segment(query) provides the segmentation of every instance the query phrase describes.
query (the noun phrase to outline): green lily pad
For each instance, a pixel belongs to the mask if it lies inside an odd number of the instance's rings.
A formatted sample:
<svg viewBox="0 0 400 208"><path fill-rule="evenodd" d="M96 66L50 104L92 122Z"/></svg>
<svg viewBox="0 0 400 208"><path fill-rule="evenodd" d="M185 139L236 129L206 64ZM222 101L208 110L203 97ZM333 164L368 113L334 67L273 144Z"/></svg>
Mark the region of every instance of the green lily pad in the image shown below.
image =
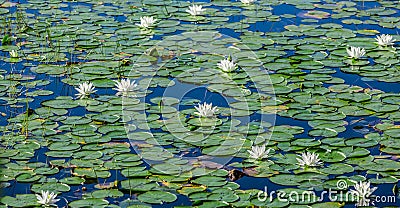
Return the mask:
<svg viewBox="0 0 400 208"><path fill-rule="evenodd" d="M177 198L177 196L169 192L159 191L149 191L147 192L142 194L138 196L138 199L143 202L147 203L156 204L161 204L165 202L172 202L176 200Z"/></svg>
<svg viewBox="0 0 400 208"><path fill-rule="evenodd" d="M68 204L69 206L74 208L87 207L106 207L109 203L108 201L104 199L90 198L85 198L87 199L82 199L73 201Z"/></svg>

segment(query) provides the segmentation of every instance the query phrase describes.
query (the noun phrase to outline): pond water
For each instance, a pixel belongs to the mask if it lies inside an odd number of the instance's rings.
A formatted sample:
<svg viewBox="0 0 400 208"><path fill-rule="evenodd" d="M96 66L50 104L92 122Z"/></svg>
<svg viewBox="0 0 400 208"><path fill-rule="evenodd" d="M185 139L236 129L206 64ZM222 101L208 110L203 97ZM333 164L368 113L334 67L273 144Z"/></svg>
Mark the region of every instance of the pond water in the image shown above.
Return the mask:
<svg viewBox="0 0 400 208"><path fill-rule="evenodd" d="M1 185L0 207L27 207L51 205L61 207L216 207L354 207L359 206L400 207L399 179L400 175L400 73L399 52L400 5L398 1L242 0L189 1L167 0L100 1L4 1L0 1L0 71ZM57 194L54 200L38 201L36 194L42 196L41 191ZM193 5L203 7L188 12ZM142 19L152 16L156 21Z"/></svg>

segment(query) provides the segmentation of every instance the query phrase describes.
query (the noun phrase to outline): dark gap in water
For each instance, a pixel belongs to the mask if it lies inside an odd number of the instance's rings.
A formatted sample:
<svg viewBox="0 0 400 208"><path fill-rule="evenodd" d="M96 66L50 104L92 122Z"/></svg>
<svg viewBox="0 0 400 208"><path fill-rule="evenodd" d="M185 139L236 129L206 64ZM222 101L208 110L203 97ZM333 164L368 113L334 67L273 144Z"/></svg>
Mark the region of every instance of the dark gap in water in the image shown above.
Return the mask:
<svg viewBox="0 0 400 208"><path fill-rule="evenodd" d="M357 74L343 73L340 69L336 68L336 70L335 77L342 78L345 82L345 84L352 85L354 85L369 89L378 89L388 93L399 93L400 91L400 87L398 87L399 83L391 83L374 80L368 80L368 81L364 78Z"/></svg>
<svg viewBox="0 0 400 208"><path fill-rule="evenodd" d="M373 116L363 116L357 117L351 116L347 116L344 120L348 122L347 128L346 126L346 131L339 133L339 137L343 136L344 137L348 138L359 137L364 137L365 133L375 132L375 131L372 127L379 123L381 123L381 119L377 117ZM365 131L360 131L360 129L365 129Z"/></svg>
<svg viewBox="0 0 400 208"><path fill-rule="evenodd" d="M209 91L206 87L200 86L198 86L198 87L187 92L186 92L182 98L182 100L189 99L196 99L200 100L200 103L212 103L214 107L215 106L222 107L229 107L229 105L225 98L220 94L218 93ZM193 106L181 105L180 104L178 110L183 110L193 108Z"/></svg>
<svg viewBox="0 0 400 208"><path fill-rule="evenodd" d="M357 8L361 10L365 10L374 8L383 6L378 2L366 1L362 0L360 1L355 1L356 5L357 3L356 8Z"/></svg>
<svg viewBox="0 0 400 208"><path fill-rule="evenodd" d="M221 28L216 29L222 34L235 38L238 38L236 39L240 38L240 34L236 32L233 29Z"/></svg>
<svg viewBox="0 0 400 208"><path fill-rule="evenodd" d="M231 17L230 15L228 22L239 22L244 19L245 19L245 16L243 15L232 15Z"/></svg>
<svg viewBox="0 0 400 208"><path fill-rule="evenodd" d="M296 14L302 11L295 6L290 4L289 4L284 3L279 5L273 6L273 10L272 10L274 15L278 15L291 14Z"/></svg>

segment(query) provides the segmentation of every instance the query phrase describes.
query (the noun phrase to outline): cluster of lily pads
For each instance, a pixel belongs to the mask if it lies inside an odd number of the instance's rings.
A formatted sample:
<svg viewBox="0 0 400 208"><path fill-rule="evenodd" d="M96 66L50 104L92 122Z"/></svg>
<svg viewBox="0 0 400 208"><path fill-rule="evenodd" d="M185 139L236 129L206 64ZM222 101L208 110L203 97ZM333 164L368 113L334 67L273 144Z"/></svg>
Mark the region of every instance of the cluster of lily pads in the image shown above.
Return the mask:
<svg viewBox="0 0 400 208"><path fill-rule="evenodd" d="M115 86L117 91L116 95L119 96L135 96L134 92L137 85L134 81L136 80L132 81L129 79L123 79L119 81L115 81ZM86 82L79 84L79 86L75 88L78 92L76 95L79 99L90 97L90 95L96 92L95 88L92 82ZM225 72L231 72L235 70L236 68L236 64L235 62L231 60L225 59L220 61L220 63L218 63L218 68ZM207 113L208 113L212 112L214 116L214 114L215 108L214 110L210 111L211 106L205 104L205 106L201 108L195 108L200 111L200 115L206 117L210 117ZM205 113L207 114L202 113L205 111L209 111Z"/></svg>
<svg viewBox="0 0 400 208"><path fill-rule="evenodd" d="M147 29L154 27L157 20L153 17L145 16L141 17L140 18L140 25L138 22L136 25L142 28ZM203 13L206 9L203 9L202 5L198 5L194 4L190 6L189 6L187 10L185 11L188 12L190 15L195 16L202 15ZM239 0L244 4L251 4L255 2L255 0Z"/></svg>
<svg viewBox="0 0 400 208"><path fill-rule="evenodd" d="M349 204L367 205L372 201L371 196L382 183L388 185L398 194L400 142L399 114L400 96L396 89L400 80L396 30L400 24L400 19L394 15L399 12L399 4L394 1L364 1L375 5L363 7L361 2L251 0L206 2L199 4L190 2L149 0L137 1L106 1L89 1L85 3L54 1L31 1L19 4L0 1L0 14L4 24L0 31L1 38L0 101L6 110L1 110L2 120L1 186L12 191L0 199L1 206L24 207L34 206L107 207L149 207L153 205L212 207L342 207L344 202L305 202L275 199L269 203L258 200L257 193L267 185L270 190L277 184L281 193L337 189L337 181L344 180L352 187L349 192L358 194L359 200ZM215 101L198 98L178 98L171 96L161 96L155 91L176 86L204 86L207 90L232 99L228 105L216 105ZM356 85L352 80L362 80L374 86L376 79L394 88L381 89ZM278 114L279 125L262 117ZM226 164L214 159L233 156L235 160ZM218 30L229 33L237 38L224 37ZM362 59L366 54L371 60ZM392 35L380 35L381 31ZM154 46L158 49L146 51Z"/></svg>
<svg viewBox="0 0 400 208"><path fill-rule="evenodd" d="M387 34L383 34L381 35L376 37L377 43L380 46L385 47L389 46L393 46L396 39L393 39L393 36ZM346 49L347 52L349 57L352 58L357 59L363 57L366 53L365 49L360 47L355 47L351 46L351 47Z"/></svg>

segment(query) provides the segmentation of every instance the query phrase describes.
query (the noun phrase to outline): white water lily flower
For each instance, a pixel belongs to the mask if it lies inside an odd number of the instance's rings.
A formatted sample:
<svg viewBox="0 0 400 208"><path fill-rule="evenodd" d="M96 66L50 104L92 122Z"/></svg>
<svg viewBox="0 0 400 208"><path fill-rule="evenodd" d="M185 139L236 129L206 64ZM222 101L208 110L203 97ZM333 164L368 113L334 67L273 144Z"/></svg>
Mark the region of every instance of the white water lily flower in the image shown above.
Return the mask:
<svg viewBox="0 0 400 208"><path fill-rule="evenodd" d="M354 58L357 59L365 55L366 53L365 49L364 48L356 47L351 46L351 47L346 49L347 52L350 58Z"/></svg>
<svg viewBox="0 0 400 208"><path fill-rule="evenodd" d="M206 9L204 9L203 10L202 5L194 5L194 3L191 7L190 5L188 10L185 11L187 12L193 16L201 15Z"/></svg>
<svg viewBox="0 0 400 208"><path fill-rule="evenodd" d="M127 93L134 91L134 88L138 86L137 85L134 80L131 83L130 79L123 79L120 81L114 81L116 82L115 85L117 91L119 91L115 94L118 96L122 95L125 96L129 94Z"/></svg>
<svg viewBox="0 0 400 208"><path fill-rule="evenodd" d="M141 20L140 24L136 23L137 26L144 28L149 28L154 26L156 21L158 20L153 18L154 17L142 16L144 17L140 17L140 22Z"/></svg>
<svg viewBox="0 0 400 208"><path fill-rule="evenodd" d="M372 200L365 198L360 198L357 200L356 207L361 207L370 206L370 201Z"/></svg>
<svg viewBox="0 0 400 208"><path fill-rule="evenodd" d="M301 153L303 154L299 157L301 158L296 158L299 163L300 166L305 167L303 166L312 167L319 166L323 164L324 163L320 162L319 155L314 153L308 152L306 153Z"/></svg>
<svg viewBox="0 0 400 208"><path fill-rule="evenodd" d="M201 117L214 117L216 113L219 109L215 105L213 108L212 103L209 104L205 103L203 104L199 104L199 106L195 106L195 109L199 112L195 112L195 115L197 115Z"/></svg>
<svg viewBox="0 0 400 208"><path fill-rule="evenodd" d="M354 190L350 190L350 194L358 199L357 207L358 206L369 206L370 200L371 199L368 199L377 188L377 187L370 188L370 182L364 182L360 181L360 182L355 184L354 186Z"/></svg>
<svg viewBox="0 0 400 208"><path fill-rule="evenodd" d="M265 144L261 146L253 146L252 145L251 150L246 150L249 152L250 156L250 158L256 159L260 159L267 158L269 157L269 153L271 149L266 150L266 148Z"/></svg>
<svg viewBox="0 0 400 208"><path fill-rule="evenodd" d="M257 0L239 0L244 4L251 4L255 2Z"/></svg>
<svg viewBox="0 0 400 208"><path fill-rule="evenodd" d="M225 72L230 72L234 71L236 67L236 63L234 63L234 62L227 59L223 59L225 60L221 60L220 63L217 64L220 69Z"/></svg>
<svg viewBox="0 0 400 208"><path fill-rule="evenodd" d="M366 198L370 197L373 192L378 188L376 187L371 188L370 186L370 182L364 182L360 181L360 182L355 184L354 186L354 190L350 190L350 193L358 197L365 198Z"/></svg>
<svg viewBox="0 0 400 208"><path fill-rule="evenodd" d="M35 194L38 201L36 202L45 206L58 206L55 203L59 201L61 199L56 199L57 196L58 195L52 192L46 191L41 190L41 195L37 194Z"/></svg>
<svg viewBox="0 0 400 208"><path fill-rule="evenodd" d="M96 88L92 85L94 84L90 82L86 82L79 84L79 86L75 88L75 89L79 92L75 95L80 99L84 98L97 91L98 90L93 90Z"/></svg>
<svg viewBox="0 0 400 208"><path fill-rule="evenodd" d="M11 58L18 58L19 56L18 52L15 50L11 50L9 53Z"/></svg>
<svg viewBox="0 0 400 208"><path fill-rule="evenodd" d="M378 35L375 39L377 40L378 45L383 46L395 45L394 44L394 42L397 40L392 38L394 37L388 34L383 34L379 36Z"/></svg>

